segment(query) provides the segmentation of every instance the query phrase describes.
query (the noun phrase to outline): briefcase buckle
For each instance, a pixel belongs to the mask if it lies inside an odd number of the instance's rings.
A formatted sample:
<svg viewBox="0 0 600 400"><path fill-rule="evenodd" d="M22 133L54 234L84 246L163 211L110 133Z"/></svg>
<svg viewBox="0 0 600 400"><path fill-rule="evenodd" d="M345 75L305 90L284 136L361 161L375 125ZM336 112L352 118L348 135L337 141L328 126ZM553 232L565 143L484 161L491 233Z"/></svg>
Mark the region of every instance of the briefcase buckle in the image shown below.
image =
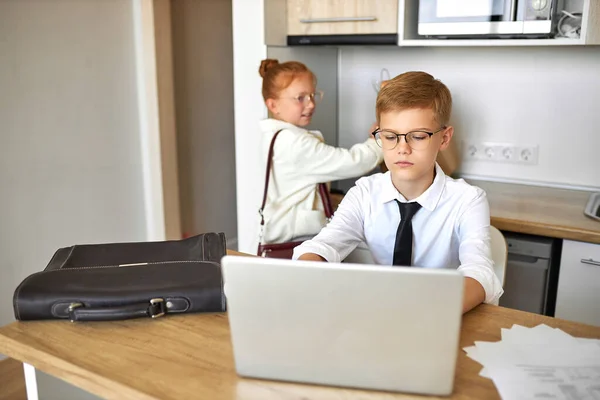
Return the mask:
<svg viewBox="0 0 600 400"><path fill-rule="evenodd" d="M157 318L165 315L166 311L165 302L163 298L154 298L150 300L150 306L148 309L148 315L152 318Z"/></svg>
<svg viewBox="0 0 600 400"><path fill-rule="evenodd" d="M83 304L79 302L74 302L69 305L67 310L69 314L69 318L71 322L75 322L75 320L73 314L75 309L81 307L83 307Z"/></svg>

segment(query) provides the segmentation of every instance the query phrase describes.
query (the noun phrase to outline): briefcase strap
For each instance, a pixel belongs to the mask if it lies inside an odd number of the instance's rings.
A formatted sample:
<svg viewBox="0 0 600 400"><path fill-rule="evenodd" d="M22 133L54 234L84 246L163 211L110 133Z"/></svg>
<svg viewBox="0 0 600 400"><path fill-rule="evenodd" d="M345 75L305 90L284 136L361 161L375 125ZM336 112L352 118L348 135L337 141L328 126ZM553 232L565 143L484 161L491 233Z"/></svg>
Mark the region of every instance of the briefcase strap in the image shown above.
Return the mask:
<svg viewBox="0 0 600 400"><path fill-rule="evenodd" d="M262 240L262 231L265 222L263 213L266 203L270 178L270 174L272 167L272 161L273 157L275 140L282 130L278 130L274 135L271 141L268 153L263 197L262 204L259 210L261 220L260 224L261 228L261 242ZM333 216L333 211L328 189L326 183L318 183L318 189L323 205L326 218L329 219Z"/></svg>

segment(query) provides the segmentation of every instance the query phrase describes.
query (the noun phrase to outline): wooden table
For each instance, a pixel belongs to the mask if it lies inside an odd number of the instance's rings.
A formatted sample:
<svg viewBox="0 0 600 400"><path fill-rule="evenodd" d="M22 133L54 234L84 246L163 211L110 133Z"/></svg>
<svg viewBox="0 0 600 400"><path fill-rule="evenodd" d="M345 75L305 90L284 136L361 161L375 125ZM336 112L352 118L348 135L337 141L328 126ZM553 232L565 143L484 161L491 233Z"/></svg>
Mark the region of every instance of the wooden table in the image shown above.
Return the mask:
<svg viewBox="0 0 600 400"><path fill-rule="evenodd" d="M227 314L195 314L191 315L169 316L164 318L92 323L70 323L66 321L48 321L16 322L0 329L0 352L97 395L111 399L339 399L347 398L388 399L431 398L418 396L336 388L240 378L235 373ZM460 340L460 348L472 345L475 340L495 341L500 339L500 328L508 328L515 324L532 327L542 323L562 329L568 333L578 337L600 338L600 328L489 305L481 305L463 316ZM462 350L458 357L453 399L498 399L498 394L492 382L479 376L480 365L468 358Z"/></svg>
<svg viewBox="0 0 600 400"><path fill-rule="evenodd" d="M592 192L517 184L502 183L477 180L468 180L469 183L485 190L489 201L492 225L501 230L600 244L600 221L585 216L583 212Z"/></svg>

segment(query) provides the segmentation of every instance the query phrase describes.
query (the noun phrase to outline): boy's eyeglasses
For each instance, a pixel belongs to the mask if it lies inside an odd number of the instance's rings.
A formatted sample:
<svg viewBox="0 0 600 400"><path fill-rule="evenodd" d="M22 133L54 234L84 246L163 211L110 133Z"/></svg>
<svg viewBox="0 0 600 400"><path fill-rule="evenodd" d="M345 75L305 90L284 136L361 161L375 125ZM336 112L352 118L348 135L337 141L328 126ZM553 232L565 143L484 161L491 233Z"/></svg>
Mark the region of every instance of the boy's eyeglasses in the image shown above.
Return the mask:
<svg viewBox="0 0 600 400"><path fill-rule="evenodd" d="M372 134L374 136L377 143L383 150L393 150L398 144L400 140L400 137L404 137L408 145L414 150L425 150L429 145L431 136L446 129L446 126L442 126L440 129L434 132L419 130L412 131L405 134L399 134L391 130L377 128Z"/></svg>
<svg viewBox="0 0 600 400"><path fill-rule="evenodd" d="M306 105L310 103L312 100L315 104L320 102L322 99L324 94L323 91L316 91L316 92L308 94L304 94L294 97L287 98L293 100L294 100L299 104Z"/></svg>

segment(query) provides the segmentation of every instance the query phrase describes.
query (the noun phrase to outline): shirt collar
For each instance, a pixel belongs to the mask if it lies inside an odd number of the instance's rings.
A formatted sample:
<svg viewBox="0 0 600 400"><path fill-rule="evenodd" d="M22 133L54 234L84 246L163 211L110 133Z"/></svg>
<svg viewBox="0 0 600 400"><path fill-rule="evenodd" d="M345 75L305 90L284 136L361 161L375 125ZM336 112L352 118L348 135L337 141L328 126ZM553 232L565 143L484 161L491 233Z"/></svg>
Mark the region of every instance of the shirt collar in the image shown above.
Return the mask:
<svg viewBox="0 0 600 400"><path fill-rule="evenodd" d="M419 203L424 208L432 212L436 207L442 195L444 188L445 188L446 176L441 167L436 163L435 165L436 175L432 184L418 197L414 201ZM400 194L393 184L391 178L391 174L389 171L384 174L384 182L380 197L382 203L386 203L394 200L398 200L401 202L407 202L406 198Z"/></svg>
<svg viewBox="0 0 600 400"><path fill-rule="evenodd" d="M260 126L262 131L267 131L274 130L274 131L282 129L286 129L297 128L296 126L290 123L283 121L271 118L267 118L260 121Z"/></svg>

